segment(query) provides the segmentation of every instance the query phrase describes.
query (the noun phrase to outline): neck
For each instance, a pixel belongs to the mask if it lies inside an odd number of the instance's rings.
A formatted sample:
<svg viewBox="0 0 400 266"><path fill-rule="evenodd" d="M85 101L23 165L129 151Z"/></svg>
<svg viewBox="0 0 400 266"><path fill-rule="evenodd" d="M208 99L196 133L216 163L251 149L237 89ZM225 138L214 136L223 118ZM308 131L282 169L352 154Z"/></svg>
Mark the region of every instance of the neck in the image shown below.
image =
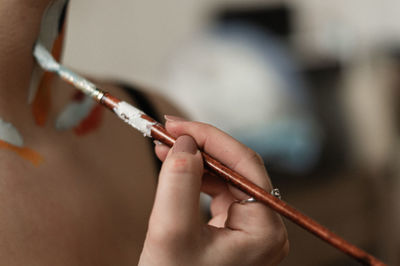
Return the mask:
<svg viewBox="0 0 400 266"><path fill-rule="evenodd" d="M0 0L0 92L0 99L1 103L5 103L9 100L11 95L13 99L18 99L26 101L28 93L28 89L34 64L34 60L32 56L32 50L35 42L39 34L42 17L47 5L52 1L48 0Z"/></svg>

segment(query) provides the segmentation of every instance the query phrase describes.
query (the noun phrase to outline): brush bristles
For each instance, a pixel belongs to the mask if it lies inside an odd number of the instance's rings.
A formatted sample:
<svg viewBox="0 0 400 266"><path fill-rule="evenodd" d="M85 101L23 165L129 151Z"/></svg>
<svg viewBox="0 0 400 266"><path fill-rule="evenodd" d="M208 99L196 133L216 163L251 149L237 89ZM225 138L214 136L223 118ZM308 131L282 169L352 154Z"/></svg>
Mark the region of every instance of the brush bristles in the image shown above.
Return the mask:
<svg viewBox="0 0 400 266"><path fill-rule="evenodd" d="M99 101L100 93L94 84L65 67L59 64L54 58L51 54L41 43L36 43L33 54L36 59L38 63L44 70L58 74L61 78L71 84L82 92L98 101Z"/></svg>
<svg viewBox="0 0 400 266"><path fill-rule="evenodd" d="M60 67L59 63L55 60L48 50L41 44L37 43L35 46L33 55L36 59L38 63L44 70L52 72L56 72Z"/></svg>

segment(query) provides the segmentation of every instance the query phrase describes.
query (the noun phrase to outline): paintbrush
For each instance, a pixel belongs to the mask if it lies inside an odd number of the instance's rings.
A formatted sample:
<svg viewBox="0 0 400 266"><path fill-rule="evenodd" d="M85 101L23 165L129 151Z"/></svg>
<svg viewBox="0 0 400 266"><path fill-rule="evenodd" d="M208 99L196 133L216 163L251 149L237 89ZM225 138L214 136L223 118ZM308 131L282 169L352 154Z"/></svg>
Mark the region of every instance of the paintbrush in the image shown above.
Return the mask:
<svg viewBox="0 0 400 266"><path fill-rule="evenodd" d="M202 152L205 168L241 190L258 201L266 205L287 218L328 243L365 265L385 265L385 264L366 252L345 240L310 218L289 205L253 183L241 175L230 169L206 153ZM113 112L120 118L131 126L140 131L143 135L160 141L171 148L175 142L175 138L170 134L166 130L163 126L140 110L125 102L120 100L106 92L99 89L94 84L65 67L59 64L45 48L39 42L34 49L34 56L39 64L44 70L55 73L61 78L109 109Z"/></svg>

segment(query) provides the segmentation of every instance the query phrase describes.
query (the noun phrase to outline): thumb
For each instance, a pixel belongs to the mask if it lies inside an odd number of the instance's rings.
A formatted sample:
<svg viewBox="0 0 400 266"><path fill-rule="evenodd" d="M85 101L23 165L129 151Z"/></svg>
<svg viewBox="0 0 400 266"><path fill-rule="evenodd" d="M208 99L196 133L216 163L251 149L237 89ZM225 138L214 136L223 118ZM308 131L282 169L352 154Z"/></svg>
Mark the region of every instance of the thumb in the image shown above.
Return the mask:
<svg viewBox="0 0 400 266"><path fill-rule="evenodd" d="M156 194L155 202L153 208L150 220L150 230L152 225L156 226L171 233L186 232L192 231L194 226L199 225L199 201L203 170L203 164L202 157L193 138L189 136L181 136L176 141L173 147L169 152L163 164L159 177L159 182Z"/></svg>

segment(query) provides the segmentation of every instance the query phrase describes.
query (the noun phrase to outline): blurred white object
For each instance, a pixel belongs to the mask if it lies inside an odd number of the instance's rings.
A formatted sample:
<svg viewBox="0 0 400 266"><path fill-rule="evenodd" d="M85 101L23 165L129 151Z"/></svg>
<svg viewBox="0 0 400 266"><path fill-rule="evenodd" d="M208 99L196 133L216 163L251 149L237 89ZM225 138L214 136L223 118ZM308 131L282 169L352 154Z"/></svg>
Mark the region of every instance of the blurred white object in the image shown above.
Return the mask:
<svg viewBox="0 0 400 266"><path fill-rule="evenodd" d="M309 112L307 98L302 82L295 65L284 45L274 38L263 34L244 25L235 24L227 26L219 27L199 35L181 49L171 58L166 77L166 93L193 119L210 123L228 132L267 158L277 158L282 167L295 171L304 171L315 165L320 149L320 140L318 130Z"/></svg>

